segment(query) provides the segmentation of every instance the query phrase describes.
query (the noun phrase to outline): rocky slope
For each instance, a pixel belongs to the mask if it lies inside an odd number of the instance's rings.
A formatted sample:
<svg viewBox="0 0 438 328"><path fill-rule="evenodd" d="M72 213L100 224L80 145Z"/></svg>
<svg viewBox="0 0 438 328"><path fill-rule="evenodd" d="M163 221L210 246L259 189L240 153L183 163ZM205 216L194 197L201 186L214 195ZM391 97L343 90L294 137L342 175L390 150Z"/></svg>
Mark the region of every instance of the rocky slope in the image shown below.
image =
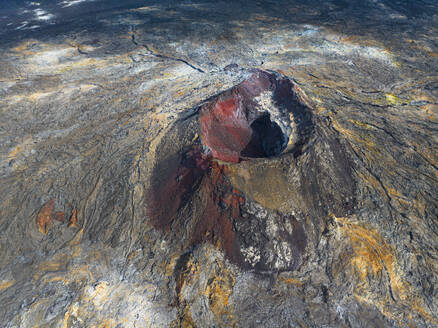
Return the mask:
<svg viewBox="0 0 438 328"><path fill-rule="evenodd" d="M0 327L434 327L438 326L438 138L437 111L438 57L438 6L432 1L218 1L125 1L82 1L16 2L7 9L0 9L0 182Z"/></svg>

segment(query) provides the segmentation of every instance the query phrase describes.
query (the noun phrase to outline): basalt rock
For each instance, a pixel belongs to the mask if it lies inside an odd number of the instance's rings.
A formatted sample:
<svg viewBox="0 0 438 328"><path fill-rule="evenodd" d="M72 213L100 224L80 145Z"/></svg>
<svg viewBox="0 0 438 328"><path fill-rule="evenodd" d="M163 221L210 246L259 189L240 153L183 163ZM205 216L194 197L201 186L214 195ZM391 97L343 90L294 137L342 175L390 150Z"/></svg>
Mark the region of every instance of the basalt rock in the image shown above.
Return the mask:
<svg viewBox="0 0 438 328"><path fill-rule="evenodd" d="M427 328L438 327L438 158L437 154L438 8L435 0L401 1L382 0L180 1L3 1L0 7L0 328L37 327L331 327L378 327Z"/></svg>

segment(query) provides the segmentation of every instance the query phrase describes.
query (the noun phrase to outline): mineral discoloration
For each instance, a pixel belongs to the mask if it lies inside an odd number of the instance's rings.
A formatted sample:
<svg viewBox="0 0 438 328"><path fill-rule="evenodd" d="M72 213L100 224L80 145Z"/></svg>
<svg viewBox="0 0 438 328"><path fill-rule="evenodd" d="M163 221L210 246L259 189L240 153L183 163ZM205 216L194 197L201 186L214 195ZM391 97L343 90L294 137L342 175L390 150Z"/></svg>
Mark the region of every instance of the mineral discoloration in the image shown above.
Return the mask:
<svg viewBox="0 0 438 328"><path fill-rule="evenodd" d="M307 244L307 237L303 227L303 222L298 221L293 215L287 215L265 209L260 204L247 202L243 208L242 220L235 220L235 230L239 237L241 247L245 262L252 268L261 272L276 271L288 271L299 268L303 261L302 256L304 255Z"/></svg>
<svg viewBox="0 0 438 328"><path fill-rule="evenodd" d="M244 202L244 198L237 193L225 179L223 171L223 166L200 152L200 148L195 146L182 156L175 173L170 174L164 178L163 186L156 186L149 190L147 196L150 200L149 214L156 228L169 232L172 226L172 233L184 228L188 234L188 246L193 247L205 241L209 241L215 244L219 243L228 256L235 261L240 261L239 249L236 243L231 221L240 215L240 204Z"/></svg>
<svg viewBox="0 0 438 328"><path fill-rule="evenodd" d="M54 200L53 198L49 200L42 206L37 215L36 220L38 231L42 233L43 234L47 234L51 226L53 221Z"/></svg>
<svg viewBox="0 0 438 328"><path fill-rule="evenodd" d="M84 1L64 8L53 3L17 2L0 10L0 327L334 327L436 327L438 318L437 295L438 140L436 136L438 51L435 1L311 1L149 1ZM47 21L34 19L37 7L56 17ZM230 129L239 132L227 140Z"/></svg>
<svg viewBox="0 0 438 328"><path fill-rule="evenodd" d="M76 208L75 207L72 211L71 215L69 219L69 227L73 227L77 228L79 227L78 222L78 209Z"/></svg>

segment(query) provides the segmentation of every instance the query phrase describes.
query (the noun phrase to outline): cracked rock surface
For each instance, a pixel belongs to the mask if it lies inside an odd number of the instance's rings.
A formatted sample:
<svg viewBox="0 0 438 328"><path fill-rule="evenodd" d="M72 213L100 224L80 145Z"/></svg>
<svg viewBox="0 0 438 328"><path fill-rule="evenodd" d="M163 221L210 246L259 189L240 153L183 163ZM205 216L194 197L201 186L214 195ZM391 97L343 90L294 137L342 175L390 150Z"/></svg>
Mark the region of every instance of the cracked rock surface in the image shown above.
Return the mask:
<svg viewBox="0 0 438 328"><path fill-rule="evenodd" d="M9 2L0 12L0 327L438 327L438 43L438 5L433 0L405 1L376 0L362 1L150 1L53 0L42 2Z"/></svg>

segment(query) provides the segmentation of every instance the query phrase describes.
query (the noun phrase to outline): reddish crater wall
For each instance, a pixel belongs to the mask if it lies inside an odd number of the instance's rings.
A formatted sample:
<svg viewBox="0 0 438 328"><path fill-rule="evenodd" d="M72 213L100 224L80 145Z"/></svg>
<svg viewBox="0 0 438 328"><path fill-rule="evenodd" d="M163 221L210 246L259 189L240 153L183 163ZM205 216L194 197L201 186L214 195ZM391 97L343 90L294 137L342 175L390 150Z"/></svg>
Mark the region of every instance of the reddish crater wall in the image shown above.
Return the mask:
<svg viewBox="0 0 438 328"><path fill-rule="evenodd" d="M213 157L227 162L239 162L242 158L253 157L268 157L279 154L287 146L288 136L283 134L279 126L270 120L270 114L259 105L256 98L264 92L275 94L276 90L282 83L275 75L264 71L256 70L251 77L235 87L223 93L210 102L200 108L201 138L203 143L211 152ZM258 120L258 129L253 125ZM290 85L290 95L292 96L292 85ZM272 99L273 104L277 101Z"/></svg>

